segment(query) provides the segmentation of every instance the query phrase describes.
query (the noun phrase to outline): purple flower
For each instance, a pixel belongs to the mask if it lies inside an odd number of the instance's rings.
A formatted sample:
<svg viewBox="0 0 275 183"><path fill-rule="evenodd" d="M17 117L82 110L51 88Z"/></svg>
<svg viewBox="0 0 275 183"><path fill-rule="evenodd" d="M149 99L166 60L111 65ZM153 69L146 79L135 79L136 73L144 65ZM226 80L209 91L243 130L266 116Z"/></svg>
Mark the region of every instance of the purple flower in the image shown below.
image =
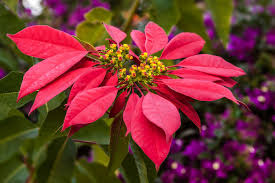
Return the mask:
<svg viewBox="0 0 275 183"><path fill-rule="evenodd" d="M171 153L177 153L181 151L183 145L183 141L180 139L173 139L171 146Z"/></svg>
<svg viewBox="0 0 275 183"><path fill-rule="evenodd" d="M198 155L203 152L207 150L207 148L203 141L199 140L192 140L190 144L186 146L185 151L184 149L183 155L187 156L191 159L193 159L197 158Z"/></svg>
<svg viewBox="0 0 275 183"><path fill-rule="evenodd" d="M163 183L173 183L173 181L175 177L176 176L174 172L170 170L167 171L165 171L161 176L161 180L162 178Z"/></svg>
<svg viewBox="0 0 275 183"><path fill-rule="evenodd" d="M101 2L100 0L92 0L92 7L102 7L106 9L110 9L110 7L109 3L105 2Z"/></svg>
<svg viewBox="0 0 275 183"><path fill-rule="evenodd" d="M253 89L252 91L248 91L248 94L249 98L254 105L261 110L267 110L271 105L272 97L270 92L268 91L263 91L257 88Z"/></svg>
<svg viewBox="0 0 275 183"><path fill-rule="evenodd" d="M71 14L69 18L69 22L68 22L70 26L75 26L80 22L84 20L84 14L90 10L89 6L88 8L81 7L83 6L78 6Z"/></svg>
<svg viewBox="0 0 275 183"><path fill-rule="evenodd" d="M268 6L268 12L273 16L275 16L275 5L272 5Z"/></svg>
<svg viewBox="0 0 275 183"><path fill-rule="evenodd" d="M240 60L249 60L250 58L250 54L253 50L256 44L256 41L260 33L260 32L258 29L254 28L248 28L243 32L243 36L240 37L235 35L234 34L230 35L230 40L228 44L227 50L229 53L231 55L236 57Z"/></svg>
<svg viewBox="0 0 275 183"><path fill-rule="evenodd" d="M270 46L275 46L275 29L270 30L269 32L267 32L266 36L266 40L267 44L272 45Z"/></svg>
<svg viewBox="0 0 275 183"><path fill-rule="evenodd" d="M54 12L56 16L61 16L65 14L67 10L67 6L65 5L66 4L60 3L56 5L53 10L54 10Z"/></svg>
<svg viewBox="0 0 275 183"><path fill-rule="evenodd" d="M208 12L204 14L204 23L206 27L206 28L209 38L213 40L215 37L216 36L215 27L214 21L213 21L210 13Z"/></svg>
<svg viewBox="0 0 275 183"><path fill-rule="evenodd" d="M0 69L0 79L4 77L6 75L5 71L1 68Z"/></svg>

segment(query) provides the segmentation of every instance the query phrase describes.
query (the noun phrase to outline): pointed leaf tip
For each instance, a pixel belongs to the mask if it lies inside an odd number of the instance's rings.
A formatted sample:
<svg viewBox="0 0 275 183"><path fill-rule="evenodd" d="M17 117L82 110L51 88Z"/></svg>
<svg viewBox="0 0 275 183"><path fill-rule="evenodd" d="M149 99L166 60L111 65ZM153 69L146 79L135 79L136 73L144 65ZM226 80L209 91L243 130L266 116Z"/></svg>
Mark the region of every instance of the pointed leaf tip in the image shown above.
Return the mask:
<svg viewBox="0 0 275 183"><path fill-rule="evenodd" d="M163 53L162 51L161 59L178 59L187 57L195 55L199 53L202 49L205 43L205 41L198 35L194 33L181 33L177 35L165 46Z"/></svg>
<svg viewBox="0 0 275 183"><path fill-rule="evenodd" d="M24 29L13 35L9 34L7 36L13 41L14 41L20 51L25 54L34 57L45 59L61 53L79 51L86 51L80 43L70 35L66 33L50 27L45 25L34 25L36 26L31 26Z"/></svg>
<svg viewBox="0 0 275 183"><path fill-rule="evenodd" d="M142 111L142 109L143 97L139 99L137 105L136 103L135 111L132 117L131 126L131 134L133 139L137 144L150 159L154 162L156 169L160 168L159 167L166 158L169 152L171 144L172 139L171 137L169 142L166 141L166 137L165 134L162 129L161 129L148 120L144 115Z"/></svg>
<svg viewBox="0 0 275 183"><path fill-rule="evenodd" d="M145 35L146 39L145 44L146 52L150 55L159 51L165 47L168 42L168 36L167 36L165 31L158 25L153 22L150 22L146 25L145 30Z"/></svg>
<svg viewBox="0 0 275 183"><path fill-rule="evenodd" d="M142 105L143 114L145 115L148 120L160 128L165 132L167 142L170 141L170 140L173 135L179 128L181 124L180 116L178 111L174 104L158 95L148 92L146 96L144 98Z"/></svg>
<svg viewBox="0 0 275 183"><path fill-rule="evenodd" d="M113 40L118 44L122 41L127 37L127 34L122 31L118 28L104 23L103 24L106 30Z"/></svg>

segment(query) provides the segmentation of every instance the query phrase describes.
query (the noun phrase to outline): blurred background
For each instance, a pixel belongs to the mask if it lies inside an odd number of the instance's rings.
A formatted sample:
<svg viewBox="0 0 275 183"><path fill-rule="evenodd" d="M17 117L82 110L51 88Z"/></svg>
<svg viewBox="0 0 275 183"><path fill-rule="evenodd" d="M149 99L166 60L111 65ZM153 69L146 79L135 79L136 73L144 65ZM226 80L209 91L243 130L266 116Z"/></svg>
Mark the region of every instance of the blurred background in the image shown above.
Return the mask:
<svg viewBox="0 0 275 183"><path fill-rule="evenodd" d="M275 182L275 0L269 0L205 0L151 0L145 1L121 0L0 0L0 79L12 71L19 71L24 72L31 66L39 60L21 54L14 45L5 37L5 33L15 33L27 26L39 24L45 24L77 36L93 45L100 45L108 37L100 22L104 21L115 26L120 27L128 33L133 29L143 30L148 21L154 21L164 28L171 39L180 32L194 32L202 36L207 42L203 52L221 56L230 62L244 69L248 74L238 79L238 83L233 89L234 93L238 98L249 106L250 110L237 106L224 99L219 101L195 103L195 108L198 112L202 120L202 129L201 134L192 122L182 115L183 122L181 129L177 131L169 156L160 169L156 182L169 183L187 182L194 183L220 182L237 183L241 182L248 183L256 183ZM88 146L80 146L78 150L78 157L87 157L89 162L96 161L99 155ZM124 182L123 174L117 171L117 175ZM94 9L92 17L84 15ZM25 112L29 110L28 106L24 108ZM104 160L98 161L104 164Z"/></svg>

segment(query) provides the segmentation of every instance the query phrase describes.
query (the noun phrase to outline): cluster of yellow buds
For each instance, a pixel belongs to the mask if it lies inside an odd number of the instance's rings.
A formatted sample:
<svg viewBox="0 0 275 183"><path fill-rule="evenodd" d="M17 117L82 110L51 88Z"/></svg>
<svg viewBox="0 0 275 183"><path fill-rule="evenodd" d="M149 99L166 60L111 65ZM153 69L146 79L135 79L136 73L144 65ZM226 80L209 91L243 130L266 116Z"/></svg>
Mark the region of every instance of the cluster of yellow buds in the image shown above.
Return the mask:
<svg viewBox="0 0 275 183"><path fill-rule="evenodd" d="M136 82L141 82L146 84L150 84L152 82L153 78L153 76L155 76L159 75L164 72L168 70L167 69L164 64L160 61L159 62L159 58L155 56L149 56L148 58L148 54L145 52L139 56L141 62L139 66L135 65L132 65L130 68L128 74L126 70L127 69L123 70L121 69L119 72L119 78L121 81L125 81L129 83L130 84L132 84Z"/></svg>
<svg viewBox="0 0 275 183"><path fill-rule="evenodd" d="M118 49L116 44L112 44L111 43L110 48L106 48L100 55L99 60L100 60L102 65L107 65L112 66L116 69L119 69L124 67L124 63L127 61L131 60L134 58L129 53L130 48L129 45L125 44L121 45Z"/></svg>

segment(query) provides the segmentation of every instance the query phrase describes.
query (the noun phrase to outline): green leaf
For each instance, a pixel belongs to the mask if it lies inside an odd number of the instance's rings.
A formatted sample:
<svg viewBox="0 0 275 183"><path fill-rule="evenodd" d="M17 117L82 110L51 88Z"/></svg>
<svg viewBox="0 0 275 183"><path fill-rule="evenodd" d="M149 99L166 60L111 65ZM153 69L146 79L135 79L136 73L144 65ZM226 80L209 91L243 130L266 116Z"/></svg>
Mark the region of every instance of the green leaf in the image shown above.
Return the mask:
<svg viewBox="0 0 275 183"><path fill-rule="evenodd" d="M72 139L83 141L95 142L97 144L109 144L110 142L110 127L106 124L104 120L100 119L82 128L72 136Z"/></svg>
<svg viewBox="0 0 275 183"><path fill-rule="evenodd" d="M9 93L4 93L0 94L0 120L4 119L13 114L11 112L15 109L19 108L23 106L29 102L34 99L34 97L35 93L25 97L17 103L16 100L17 100L18 92L13 92Z"/></svg>
<svg viewBox="0 0 275 183"><path fill-rule="evenodd" d="M70 183L71 181L72 176L74 168L74 164L76 153L76 147L74 143L69 139L65 137L61 137L59 138L54 140L49 146L47 150L47 157L46 159L41 165L38 169L36 178L38 183Z"/></svg>
<svg viewBox="0 0 275 183"><path fill-rule="evenodd" d="M49 112L45 121L41 126L40 130L39 131L39 137L40 141L46 142L51 140L57 137L59 137L66 134L64 134L60 133L61 128L63 123L66 112L63 108L64 107L61 107Z"/></svg>
<svg viewBox="0 0 275 183"><path fill-rule="evenodd" d="M170 1L164 0L152 0L152 7L150 11L150 14L153 21L159 25L168 33L173 25L176 25L180 18L180 12L176 3L176 0L168 0Z"/></svg>
<svg viewBox="0 0 275 183"><path fill-rule="evenodd" d="M94 23L99 22L97 23L106 22L110 22L112 15L112 13L104 8L96 7L98 8L94 8L90 11L84 15L85 19L90 22Z"/></svg>
<svg viewBox="0 0 275 183"><path fill-rule="evenodd" d="M93 45L95 42L103 38L103 36L105 33L105 29L102 23L102 22L109 23L111 19L112 15L113 14L109 11L103 8L95 8L93 9L87 13L85 15L86 20L82 22L77 26L76 30L76 34L78 38L88 43Z"/></svg>
<svg viewBox="0 0 275 183"><path fill-rule="evenodd" d="M3 1L15 14L17 12L18 2L18 0L3 0Z"/></svg>
<svg viewBox="0 0 275 183"><path fill-rule="evenodd" d="M26 166L25 165L22 161L22 158L18 157L20 156L15 156L10 159L4 162L0 163L0 182L3 183L21 183L26 181L29 174L29 173Z"/></svg>
<svg viewBox="0 0 275 183"><path fill-rule="evenodd" d="M135 143L132 139L130 142L132 152L133 150L133 154L136 164L136 166L138 170L139 178L141 183L153 183L157 175L157 173L155 167L153 163L143 152Z"/></svg>
<svg viewBox="0 0 275 183"><path fill-rule="evenodd" d="M36 126L26 119L22 117L16 116L14 116L0 121L0 162L2 162L10 158L13 154L17 152L22 144L26 139L34 138L37 137L38 133L38 129Z"/></svg>
<svg viewBox="0 0 275 183"><path fill-rule="evenodd" d="M93 44L101 38L104 34L104 28L102 24L100 23L91 23L87 21L84 21L78 25L76 29L76 33L77 37L78 37L83 40L91 44Z"/></svg>
<svg viewBox="0 0 275 183"><path fill-rule="evenodd" d="M24 22L17 16L13 13L4 7L6 6L2 5L4 4L0 2L0 36L0 40L7 44L9 44L11 43L9 39L8 39L6 35L7 33L12 34L13 34L23 29L25 26Z"/></svg>
<svg viewBox="0 0 275 183"><path fill-rule="evenodd" d="M206 42L206 44L204 47L204 51L210 53L211 51L211 43L209 38L206 32L206 29L204 25L203 18L203 14L201 10L197 7L194 0L185 0L184 3L180 0L178 0L177 3L181 13L181 17L177 25L178 28L185 32L192 32L196 33L202 37Z"/></svg>
<svg viewBox="0 0 275 183"><path fill-rule="evenodd" d="M94 162L100 163L101 164L105 166L107 166L110 158L109 157L103 149L103 147L95 144L96 145L92 145L93 152L93 156Z"/></svg>
<svg viewBox="0 0 275 183"><path fill-rule="evenodd" d="M19 91L21 83L23 79L23 76L24 74L20 72L13 71L11 72L3 78L0 81L0 93L17 92Z"/></svg>
<svg viewBox="0 0 275 183"><path fill-rule="evenodd" d="M82 40L75 36L72 36L79 41L86 50L92 51L96 51L96 48L92 45L87 42Z"/></svg>
<svg viewBox="0 0 275 183"><path fill-rule="evenodd" d="M51 111L62 105L62 104L67 97L65 93L66 92L63 92L59 94L53 98L47 103L48 111Z"/></svg>
<svg viewBox="0 0 275 183"><path fill-rule="evenodd" d="M231 18L233 11L233 0L206 0L206 3L208 7L211 12L211 14L215 23L216 28L218 35L221 39L225 47L227 45L229 38L230 28L231 22Z"/></svg>
<svg viewBox="0 0 275 183"><path fill-rule="evenodd" d="M122 116L122 112L113 122L111 128L111 136L109 149L110 153L110 159L108 167L109 172L113 172L121 166L121 164L126 156L127 156L129 149L129 136L126 137L125 135L127 130L124 122Z"/></svg>
<svg viewBox="0 0 275 183"><path fill-rule="evenodd" d="M117 177L113 174L109 174L107 168L101 164L97 163L89 163L84 160L81 160L76 162L77 172L79 178L81 177L82 180L90 180L87 182L98 183L121 183Z"/></svg>
<svg viewBox="0 0 275 183"><path fill-rule="evenodd" d="M7 70L17 70L18 68L18 63L15 57L10 53L8 49L6 49L0 48L0 66Z"/></svg>
<svg viewBox="0 0 275 183"><path fill-rule="evenodd" d="M125 158L120 169L123 176L123 177L127 183L140 183L138 170L136 166L135 160L133 156L133 155L128 154Z"/></svg>

